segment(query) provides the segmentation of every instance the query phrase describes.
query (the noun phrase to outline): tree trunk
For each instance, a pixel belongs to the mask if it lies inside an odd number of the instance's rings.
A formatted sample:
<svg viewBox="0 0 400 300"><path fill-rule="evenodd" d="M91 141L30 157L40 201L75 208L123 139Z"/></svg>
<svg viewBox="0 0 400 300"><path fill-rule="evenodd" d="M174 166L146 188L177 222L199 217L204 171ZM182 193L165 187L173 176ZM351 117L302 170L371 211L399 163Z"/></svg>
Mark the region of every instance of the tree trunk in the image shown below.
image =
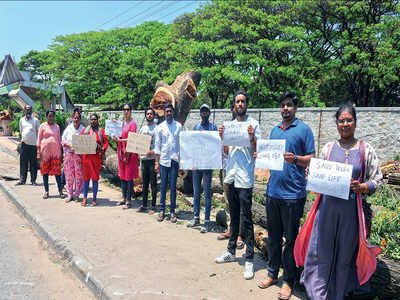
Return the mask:
<svg viewBox="0 0 400 300"><path fill-rule="evenodd" d="M178 76L172 85L168 85L166 82L162 81L157 82L156 86L156 90L152 100L151 100L150 104L156 111L160 117L164 117L163 105L170 103L175 107L175 119L183 125L184 124L192 106L192 104L197 95L197 87L200 82L201 74L196 71L187 71Z"/></svg>

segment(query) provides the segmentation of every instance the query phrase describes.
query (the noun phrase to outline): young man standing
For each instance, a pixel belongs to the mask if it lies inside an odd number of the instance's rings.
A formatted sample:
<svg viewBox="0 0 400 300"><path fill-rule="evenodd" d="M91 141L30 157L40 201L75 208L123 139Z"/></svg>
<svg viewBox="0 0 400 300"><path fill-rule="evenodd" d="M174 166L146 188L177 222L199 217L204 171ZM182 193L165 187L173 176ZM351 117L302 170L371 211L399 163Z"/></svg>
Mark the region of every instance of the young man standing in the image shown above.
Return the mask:
<svg viewBox="0 0 400 300"><path fill-rule="evenodd" d="M256 142L261 136L259 122L247 115L247 110L249 99L247 95L244 91L237 91L233 97L235 110L237 117L231 122L244 122L248 123L248 133L251 146L229 147L228 158L226 168L226 176L224 182L229 185L228 194L228 201L231 220L230 225L230 236L226 252L216 258L216 263L223 263L236 261L235 255L239 233L240 215L242 208L243 237L246 247L245 260L245 270L243 274L245 279L252 279L254 275L253 261L254 255L254 233L251 208L252 206L252 193L254 182L254 160L253 155L256 150ZM219 127L219 134L223 140L224 126Z"/></svg>
<svg viewBox="0 0 400 300"><path fill-rule="evenodd" d="M32 107L26 104L25 109L25 116L20 119L19 124L19 131L21 135L20 167L20 179L17 185L24 185L26 181L27 177L28 165L29 165L31 177L31 181L32 185L36 185L37 171L37 147L36 145L40 124L39 120L32 116Z"/></svg>
<svg viewBox="0 0 400 300"><path fill-rule="evenodd" d="M279 270L282 262L284 271L283 276L283 283L280 291L278 295L279 299L289 299L292 293L294 283L297 278L297 270L294 258L293 250L298 231L300 218L302 217L307 194L306 192L305 169L309 164L310 160L315 154L314 138L310 127L295 117L297 109L298 99L294 93L286 93L279 99L280 105L280 111L283 121L273 128L270 134L270 139L281 139L286 140L286 151L284 154L285 161L283 171L275 171L271 170L270 178L268 183L266 205L268 240L267 246L268 254L268 277L264 280L257 283L260 288L267 288L277 282ZM282 254L283 235L285 238L285 246Z"/></svg>
<svg viewBox="0 0 400 300"><path fill-rule="evenodd" d="M168 183L170 188L170 220L173 224L177 222L177 218L175 214L176 202L176 185L179 167L179 134L182 130L182 125L174 120L174 108L172 104L166 104L164 108L165 116L165 120L157 126L155 137L155 146L154 151L156 155L155 164L155 168L156 172L160 172L161 179L160 194L160 211L158 219L159 222L163 221L165 217L165 203Z"/></svg>
<svg viewBox="0 0 400 300"><path fill-rule="evenodd" d="M212 176L213 170L193 170L192 175L193 180L194 198L194 218L188 222L187 227L194 227L200 225L200 207L201 185L202 179L203 181L205 201L205 219L204 226L201 227L200 232L205 233L209 231L210 218L211 206L211 190ZM201 123L194 126L193 130L200 131L218 131L217 127L212 123L209 122L210 113L210 109L207 104L203 104L200 108Z"/></svg>
<svg viewBox="0 0 400 300"><path fill-rule="evenodd" d="M155 145L155 133L156 125L154 121L155 112L153 108L150 107L145 110L145 116L147 124L143 126L140 130L140 134L148 135L152 137L151 142L150 149L145 155L141 155L141 168L143 183L143 190L142 197L143 201L142 205L138 208L137 212L141 212L147 210L148 198L148 193L149 183L151 184L152 200L151 207L148 214L154 214L156 208L157 186L156 176L155 169L155 155L154 151Z"/></svg>

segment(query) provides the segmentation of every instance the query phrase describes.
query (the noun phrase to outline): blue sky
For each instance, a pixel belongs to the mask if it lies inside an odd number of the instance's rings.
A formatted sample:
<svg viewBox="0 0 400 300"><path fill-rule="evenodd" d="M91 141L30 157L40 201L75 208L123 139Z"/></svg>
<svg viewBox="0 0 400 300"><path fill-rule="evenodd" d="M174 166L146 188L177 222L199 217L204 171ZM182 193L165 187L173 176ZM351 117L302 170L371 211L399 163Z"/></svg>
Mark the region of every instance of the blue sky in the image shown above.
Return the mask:
<svg viewBox="0 0 400 300"><path fill-rule="evenodd" d="M170 23L178 16L186 12L193 12L206 2L202 0L195 0L189 1L185 0L173 1L161 0L157 1L147 0L141 1L136 1L0 1L0 27L3 31L0 35L0 62L6 54L10 54L17 60L31 50L45 50L56 36L85 32L93 30L107 30L118 27L134 27L146 21L156 20L166 23Z"/></svg>

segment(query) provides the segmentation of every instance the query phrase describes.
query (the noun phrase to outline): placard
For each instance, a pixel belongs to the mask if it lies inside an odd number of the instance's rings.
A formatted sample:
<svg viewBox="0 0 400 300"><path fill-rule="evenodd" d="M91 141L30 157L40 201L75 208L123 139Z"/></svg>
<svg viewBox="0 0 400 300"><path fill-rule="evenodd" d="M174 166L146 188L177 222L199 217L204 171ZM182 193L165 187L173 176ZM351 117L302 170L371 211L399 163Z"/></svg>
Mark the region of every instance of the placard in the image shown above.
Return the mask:
<svg viewBox="0 0 400 300"><path fill-rule="evenodd" d="M109 136L115 137L119 137L122 136L122 129L123 123L122 121L110 120L106 120L105 123L105 134Z"/></svg>
<svg viewBox="0 0 400 300"><path fill-rule="evenodd" d="M133 132L129 132L126 150L127 152L141 154L146 154L150 149L151 141L152 137L148 135L138 134Z"/></svg>
<svg viewBox="0 0 400 300"><path fill-rule="evenodd" d="M352 165L319 159L315 158L311 158L306 189L315 192L347 200L349 196L351 179L353 166Z"/></svg>
<svg viewBox="0 0 400 300"><path fill-rule="evenodd" d="M248 127L251 125L250 122L241 122L225 121L224 124L223 141L223 145L226 146L244 146L249 147L251 146L250 142L250 138L248 132Z"/></svg>
<svg viewBox="0 0 400 300"><path fill-rule="evenodd" d="M196 169L200 170L209 169L222 169L222 142L217 131L182 131L180 134L179 146L180 144L180 169Z"/></svg>
<svg viewBox="0 0 400 300"><path fill-rule="evenodd" d="M283 170L284 160L285 145L286 141L284 140L268 140L262 139L264 140L257 140L257 156L256 160L255 167L261 169L267 169L281 171Z"/></svg>
<svg viewBox="0 0 400 300"><path fill-rule="evenodd" d="M72 149L73 147L75 153L78 154L96 154L97 143L96 140L96 135L92 134L94 135L72 135Z"/></svg>

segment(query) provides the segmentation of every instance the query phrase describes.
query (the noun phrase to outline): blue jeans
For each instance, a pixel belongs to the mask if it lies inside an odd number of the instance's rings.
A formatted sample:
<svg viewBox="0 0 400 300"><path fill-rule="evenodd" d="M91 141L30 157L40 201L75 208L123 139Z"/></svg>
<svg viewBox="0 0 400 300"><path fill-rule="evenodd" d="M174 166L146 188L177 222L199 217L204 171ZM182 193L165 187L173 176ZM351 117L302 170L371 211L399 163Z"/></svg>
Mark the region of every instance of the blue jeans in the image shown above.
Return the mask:
<svg viewBox="0 0 400 300"><path fill-rule="evenodd" d="M170 194L170 212L173 213L175 212L176 204L176 185L179 166L178 162L171 160L171 166L167 167L160 165L160 174L161 178L160 189L160 212L165 212L166 195L168 184L169 182Z"/></svg>
<svg viewBox="0 0 400 300"><path fill-rule="evenodd" d="M211 201L211 190L212 174L212 170L195 170L192 174L193 181L194 197L194 217L199 219L200 209L201 187L202 178L203 182L205 201L205 221L210 221Z"/></svg>

